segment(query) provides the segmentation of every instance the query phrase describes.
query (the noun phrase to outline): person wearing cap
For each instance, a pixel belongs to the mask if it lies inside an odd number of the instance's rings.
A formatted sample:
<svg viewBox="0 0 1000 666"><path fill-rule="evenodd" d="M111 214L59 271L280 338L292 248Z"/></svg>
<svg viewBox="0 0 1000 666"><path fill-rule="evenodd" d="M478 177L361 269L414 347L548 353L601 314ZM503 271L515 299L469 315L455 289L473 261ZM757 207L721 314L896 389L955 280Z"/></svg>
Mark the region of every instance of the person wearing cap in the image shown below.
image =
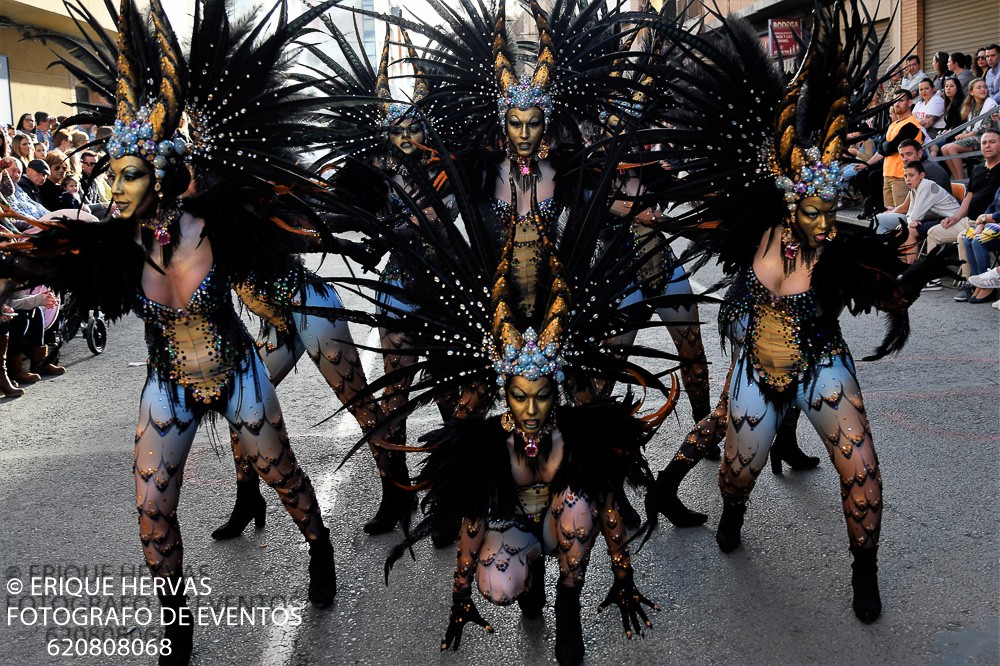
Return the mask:
<svg viewBox="0 0 1000 666"><path fill-rule="evenodd" d="M35 202L41 203L40 187L45 181L50 172L49 166L45 160L37 159L32 159L28 164L23 175L18 182L18 186Z"/></svg>

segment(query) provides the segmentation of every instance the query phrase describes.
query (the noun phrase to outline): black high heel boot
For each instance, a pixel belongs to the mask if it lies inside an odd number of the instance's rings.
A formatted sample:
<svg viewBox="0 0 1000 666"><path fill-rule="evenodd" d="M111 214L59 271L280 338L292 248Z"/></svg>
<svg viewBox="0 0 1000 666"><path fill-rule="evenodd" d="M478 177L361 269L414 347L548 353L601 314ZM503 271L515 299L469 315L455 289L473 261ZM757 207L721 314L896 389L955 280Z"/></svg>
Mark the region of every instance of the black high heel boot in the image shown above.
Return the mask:
<svg viewBox="0 0 1000 666"><path fill-rule="evenodd" d="M538 618L541 614L546 602L545 587L545 568L544 555L540 555L529 565L530 577L529 587L517 597L517 602L524 616L530 618Z"/></svg>
<svg viewBox="0 0 1000 666"><path fill-rule="evenodd" d="M183 594L161 595L159 599L163 609L169 609L173 612L161 612L165 623L164 632L164 639L170 641L170 655L160 653L158 660L159 666L185 666L189 664L193 648L193 621L187 605L187 596Z"/></svg>
<svg viewBox="0 0 1000 666"><path fill-rule="evenodd" d="M251 480L237 481L237 489L236 500L228 521L212 532L211 537L216 540L227 540L240 536L252 519L256 530L264 529L266 517L266 503L259 490L259 477L255 473Z"/></svg>
<svg viewBox="0 0 1000 666"><path fill-rule="evenodd" d="M676 527L690 527L705 524L708 515L689 510L677 496L679 485L687 473L697 464L691 461L675 458L668 464L666 468L658 473L654 488L655 506L656 510L662 514Z"/></svg>
<svg viewBox="0 0 1000 666"><path fill-rule="evenodd" d="M716 540L721 552L730 553L741 545L741 531L744 521L748 498L731 494L723 494L723 512L717 529Z"/></svg>
<svg viewBox="0 0 1000 666"><path fill-rule="evenodd" d="M874 622L881 614L882 606L878 587L877 572L877 547L861 549L850 549L854 558L852 566L853 609L858 619L867 624Z"/></svg>
<svg viewBox="0 0 1000 666"><path fill-rule="evenodd" d="M310 561L308 568L310 578L308 590L308 596L313 605L318 608L327 608L332 604L337 590L334 551L329 535L329 530L323 527L316 540L309 542Z"/></svg>
<svg viewBox="0 0 1000 666"><path fill-rule="evenodd" d="M585 651L582 635L580 598L582 587L568 587L558 584L555 605L556 631L555 650L557 662L564 666L575 666L582 663Z"/></svg>
<svg viewBox="0 0 1000 666"><path fill-rule="evenodd" d="M380 478L382 493L381 501L377 512L369 521L364 524L363 529L368 535L376 535L390 532L395 529L397 523L408 521L416 505L416 494L399 487L396 483L409 484L409 474L405 459L400 455L390 459L388 472Z"/></svg>
<svg viewBox="0 0 1000 666"><path fill-rule="evenodd" d="M800 412L800 409L790 409L779 426L774 442L770 451L770 460L772 472L777 475L782 475L782 460L793 470L805 470L817 467L820 461L818 457L808 456L800 449L797 443L796 427Z"/></svg>

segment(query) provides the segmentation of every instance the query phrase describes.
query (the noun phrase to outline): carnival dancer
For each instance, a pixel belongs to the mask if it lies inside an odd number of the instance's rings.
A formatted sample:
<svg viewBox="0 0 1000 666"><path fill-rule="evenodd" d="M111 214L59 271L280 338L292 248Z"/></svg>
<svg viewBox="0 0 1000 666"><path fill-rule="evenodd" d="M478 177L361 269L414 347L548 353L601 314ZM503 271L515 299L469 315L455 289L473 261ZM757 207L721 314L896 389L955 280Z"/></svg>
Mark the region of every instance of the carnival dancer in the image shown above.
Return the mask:
<svg viewBox="0 0 1000 666"><path fill-rule="evenodd" d="M100 41L63 39L88 67L70 59L59 62L116 102L116 108L83 103L84 112L69 122L115 122L107 144L115 204L121 216L95 225L66 220L38 223L43 232L3 248L10 253L2 270L73 290L77 308L100 309L113 320L133 310L146 324L149 374L141 395L133 469L141 540L150 571L167 585L160 603L176 611L185 606L182 542L177 512L183 468L200 421L211 412L223 416L239 436L251 466L278 495L309 544L309 598L318 607L330 606L336 592L333 550L311 482L292 453L273 385L252 341L231 302L230 286L250 279L275 280L287 276L306 240L322 231L295 192L315 189L315 184L278 139L292 132L309 142L308 105L285 75L287 44L332 3L325 3L290 21L283 12L268 37L257 41L259 33L272 14L238 28L230 24L223 0L197 0L189 54L184 56L159 0L152 0L146 16L129 0L121 0L117 45L105 36L98 20L81 5L73 6ZM176 622L165 627L173 649L160 663L186 663L192 651L193 625ZM188 140L176 131L183 112L189 120Z"/></svg>
<svg viewBox="0 0 1000 666"><path fill-rule="evenodd" d="M761 49L752 28L742 21L714 14L723 27L709 38L678 31L670 33L689 57L665 83L688 103L665 109L663 120L669 127L657 131L664 157L674 157L686 175L677 179L667 197L694 205L692 212L676 217L679 224L690 221L703 232L697 242L718 258L736 283L726 306L725 321L744 330L729 381L725 446L719 478L725 508L715 537L723 553L737 549L750 493L783 418L794 405L809 418L826 446L838 474L853 563L854 612L862 622L873 622L881 612L876 560L882 513L882 483L868 419L850 352L841 335L838 318L845 306L853 313L878 309L888 314L891 326L872 360L901 348L908 334L907 311L926 280L949 271L938 254L910 271L900 259L898 243L871 233L838 233L835 217L842 172L840 161L848 128L857 123L876 88L878 33L859 2L840 0L816 6L807 54L789 85ZM738 111L732 103L744 100Z"/></svg>

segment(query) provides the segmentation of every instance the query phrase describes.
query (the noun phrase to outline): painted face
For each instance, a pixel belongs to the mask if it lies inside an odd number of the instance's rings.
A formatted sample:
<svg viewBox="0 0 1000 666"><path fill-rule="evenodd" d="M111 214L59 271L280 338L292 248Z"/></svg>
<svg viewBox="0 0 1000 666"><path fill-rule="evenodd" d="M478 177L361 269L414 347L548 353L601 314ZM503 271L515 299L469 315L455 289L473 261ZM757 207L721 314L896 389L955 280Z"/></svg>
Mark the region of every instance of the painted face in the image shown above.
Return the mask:
<svg viewBox="0 0 1000 666"><path fill-rule="evenodd" d="M916 189L920 182L923 180L924 174L914 169L906 168L904 171L904 181L908 189Z"/></svg>
<svg viewBox="0 0 1000 666"><path fill-rule="evenodd" d="M817 196L804 197L798 204L795 215L797 224L802 235L810 247L817 248L827 239L830 232L835 228L837 201L826 201Z"/></svg>
<svg viewBox="0 0 1000 666"><path fill-rule="evenodd" d="M520 376L516 376L511 379L507 389L506 398L509 409L517 425L524 433L531 434L539 432L548 420L556 401L556 387L550 379L545 377L532 381Z"/></svg>
<svg viewBox="0 0 1000 666"><path fill-rule="evenodd" d="M933 86L931 83L923 82L919 85L918 90L919 96L926 102L930 101L934 93Z"/></svg>
<svg viewBox="0 0 1000 666"><path fill-rule="evenodd" d="M425 134L423 125L421 121L413 118L405 118L400 120L389 128L389 138L391 143L401 152L406 155L412 155L420 149L415 144L424 144L425 140Z"/></svg>
<svg viewBox="0 0 1000 666"><path fill-rule="evenodd" d="M544 113L539 107L531 107L523 111L514 107L506 113L506 130L509 143L519 158L530 158L535 154L540 144L544 131Z"/></svg>
<svg viewBox="0 0 1000 666"><path fill-rule="evenodd" d="M134 156L127 156L111 160L110 165L112 184L112 200L116 206L122 218L131 219L150 214L155 195L152 173L148 165L142 158Z"/></svg>
<svg viewBox="0 0 1000 666"><path fill-rule="evenodd" d="M954 98L958 91L958 87L953 79L946 79L943 87L946 97L950 98Z"/></svg>

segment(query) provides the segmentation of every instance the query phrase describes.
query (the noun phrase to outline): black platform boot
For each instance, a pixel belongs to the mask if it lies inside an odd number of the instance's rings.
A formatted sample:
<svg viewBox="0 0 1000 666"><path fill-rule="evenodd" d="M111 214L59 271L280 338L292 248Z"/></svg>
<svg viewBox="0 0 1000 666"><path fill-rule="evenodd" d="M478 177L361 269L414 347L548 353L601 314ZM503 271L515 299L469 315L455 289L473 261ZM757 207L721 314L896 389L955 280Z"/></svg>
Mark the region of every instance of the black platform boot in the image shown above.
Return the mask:
<svg viewBox="0 0 1000 666"><path fill-rule="evenodd" d="M337 587L334 557L334 551L327 527L322 529L317 539L309 542L310 562L308 568L310 578L309 582L308 595L312 604L318 608L326 608L331 605L336 594Z"/></svg>
<svg viewBox="0 0 1000 666"><path fill-rule="evenodd" d="M163 595L159 597L162 609L170 609L161 611L162 618L164 625L164 639L170 641L170 654L160 654L158 661L159 666L185 666L189 664L193 648L193 624L194 620L189 611L187 604L187 596L183 594Z"/></svg>
<svg viewBox="0 0 1000 666"><path fill-rule="evenodd" d="M777 475L782 475L782 460L793 470L805 470L817 467L820 461L818 457L808 456L798 447L796 431L797 424L800 413L800 409L790 409L779 426L775 439L769 454L772 472Z"/></svg>
<svg viewBox="0 0 1000 666"><path fill-rule="evenodd" d="M257 530L263 529L266 518L266 503L259 490L259 477L255 473L250 480L237 481L237 491L235 503L228 521L212 532L211 537L217 540L227 540L240 536L252 519Z"/></svg>
<svg viewBox="0 0 1000 666"><path fill-rule="evenodd" d="M877 547L861 549L850 549L854 558L852 565L853 608L858 619L867 624L874 622L881 614L882 606L878 587L877 570Z"/></svg>
<svg viewBox="0 0 1000 666"><path fill-rule="evenodd" d="M743 526L748 499L745 497L732 494L723 494L723 512L717 529L716 541L723 553L730 553L741 545L741 530Z"/></svg>
<svg viewBox="0 0 1000 666"><path fill-rule="evenodd" d="M546 602L545 587L545 568L544 555L540 555L530 565L529 587L517 597L517 602L524 616L530 618L538 618L541 614Z"/></svg>
<svg viewBox="0 0 1000 666"><path fill-rule="evenodd" d="M685 476L697 463L692 461L675 458L668 464L666 468L658 473L653 494L655 498L656 510L662 513L675 527L690 527L705 524L708 515L689 510L677 496L679 485Z"/></svg>
<svg viewBox="0 0 1000 666"><path fill-rule="evenodd" d="M567 587L561 584L557 588L555 604L556 632L555 650L558 663L564 666L575 666L582 663L585 651L582 634L580 598L582 587Z"/></svg>
<svg viewBox="0 0 1000 666"><path fill-rule="evenodd" d="M409 474L405 459L402 455L390 457L386 474L380 477L382 495L380 504L376 513L369 521L364 524L363 529L367 534L374 535L388 533L395 529L397 523L408 521L416 506L416 494L400 487L396 484L409 484Z"/></svg>

